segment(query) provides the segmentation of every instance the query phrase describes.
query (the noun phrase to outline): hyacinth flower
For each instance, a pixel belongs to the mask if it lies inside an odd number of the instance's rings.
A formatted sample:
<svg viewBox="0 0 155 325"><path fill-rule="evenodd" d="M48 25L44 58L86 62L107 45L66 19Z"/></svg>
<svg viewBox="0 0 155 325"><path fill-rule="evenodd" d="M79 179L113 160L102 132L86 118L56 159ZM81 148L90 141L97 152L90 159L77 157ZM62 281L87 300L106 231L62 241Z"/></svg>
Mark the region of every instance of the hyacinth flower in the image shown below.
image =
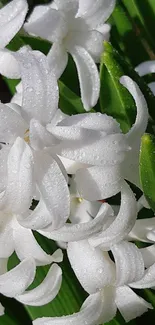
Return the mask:
<svg viewBox="0 0 155 325"><path fill-rule="evenodd" d="M44 148L50 146L57 140L48 133L45 127L46 123L54 117L53 123L55 123L55 112L57 115L58 92L56 80L51 72L48 75L48 69L46 65L46 57L40 53L33 55L28 49L23 49L15 55L17 55L19 64L21 71L23 91L23 103L21 108L16 104L0 105L0 116L1 132L0 137L2 142L5 143L0 151L1 159L1 196L0 201L1 225L0 240L1 244L0 257L9 257L15 249L18 256L21 260L28 256L32 256L36 261L37 265L51 264L51 257L44 252L38 244L33 235L31 229L41 229L50 225L55 229L65 224L69 214L70 206L70 200L67 179L67 175L64 168L56 155L51 155ZM30 222L29 229L23 228L20 224L20 219L29 216ZM29 210L32 200L36 195L40 201L37 207L33 212ZM49 83L53 85L51 93L48 87ZM34 88L34 93L32 88L32 84ZM51 194L53 192L53 201Z"/></svg>
<svg viewBox="0 0 155 325"><path fill-rule="evenodd" d="M110 321L115 315L118 308L125 320L127 322L145 313L152 306L142 298L137 295L132 289L136 289L149 288L155 286L155 264L145 270L142 254L135 244L129 243L124 241L112 247L112 253L114 257L114 262L112 261L107 252L104 252L98 248L94 248L89 244L87 240L82 240L84 241L69 243L67 251L69 259L72 267L78 279L85 290L89 295L82 306L80 312L68 316L48 318L42 318L38 319L33 322L34 325L66 325L70 324L75 325L81 324L94 325L98 325Z"/></svg>
<svg viewBox="0 0 155 325"><path fill-rule="evenodd" d="M69 0L65 1L61 0L54 0L50 5L39 6L35 7L26 24L25 25L25 30L29 33L43 38L53 43L51 50L48 55L48 59L52 69L58 78L60 77L66 67L68 60L68 53L70 53L76 65L80 84L81 94L82 101L85 109L89 110L94 107L99 97L100 83L98 71L95 62L99 62L101 54L103 50L103 40L108 40L110 28L108 24L104 24L112 12L115 6L115 0L103 0L95 1L91 0L87 1L79 0Z"/></svg>
<svg viewBox="0 0 155 325"><path fill-rule="evenodd" d="M0 10L0 72L1 74L9 77L18 78L19 76L16 61L11 55L9 50L5 48L19 31L21 28L24 22L28 9L28 5L26 0L13 0L1 9ZM9 70L9 74L8 76L8 72Z"/></svg>
<svg viewBox="0 0 155 325"><path fill-rule="evenodd" d="M70 159L75 162L82 165L77 167L75 178L80 196L88 200L92 201L105 199L116 194L120 191L123 178L132 182L140 188L140 184L138 171L139 165L139 156L141 136L142 136L146 129L148 121L148 111L146 102L144 97L136 83L126 76L121 77L121 83L125 86L134 98L137 108L137 115L135 123L127 134L122 134L119 126L115 119L104 114L98 113L87 113L79 115L75 115L64 119L54 127L49 124L46 129L62 141L61 143L56 146L57 153L64 158Z"/></svg>
<svg viewBox="0 0 155 325"><path fill-rule="evenodd" d="M26 258L19 264L15 267L9 271L7 271L7 267L8 259L0 259L0 293L8 297L13 298L24 304L34 306L41 306L46 304L53 300L58 293L60 289L62 280L62 273L61 269L58 265L54 263L50 268L45 278L40 285L31 290L27 290L28 288L33 282L35 278L36 270L36 264L33 258ZM50 262L61 262L63 258L62 252L59 248L52 256L53 260Z"/></svg>
<svg viewBox="0 0 155 325"><path fill-rule="evenodd" d="M153 60L151 61L147 61L142 63L138 65L135 69L138 74L143 77L144 76L151 73L155 73L155 61ZM155 95L155 82L152 82L148 83L148 85L154 95Z"/></svg>
<svg viewBox="0 0 155 325"><path fill-rule="evenodd" d="M69 242L80 241L84 239L88 239L89 243L93 246L102 248L102 250L106 251L110 250L113 245L125 239L132 229L135 224L137 216L137 203L134 195L132 191L126 182L122 182L121 197L121 203L119 211L116 217L112 208L108 203L103 203L100 207L98 212L94 218L85 210L85 205L78 210L73 210L70 220L71 220L71 223L67 223L62 227L53 231L50 227L44 228L42 231L38 230L42 235L50 239L62 242ZM91 202L91 208L87 204L87 208L94 209L93 204L96 202ZM25 219L22 223L25 227L29 227Z"/></svg>

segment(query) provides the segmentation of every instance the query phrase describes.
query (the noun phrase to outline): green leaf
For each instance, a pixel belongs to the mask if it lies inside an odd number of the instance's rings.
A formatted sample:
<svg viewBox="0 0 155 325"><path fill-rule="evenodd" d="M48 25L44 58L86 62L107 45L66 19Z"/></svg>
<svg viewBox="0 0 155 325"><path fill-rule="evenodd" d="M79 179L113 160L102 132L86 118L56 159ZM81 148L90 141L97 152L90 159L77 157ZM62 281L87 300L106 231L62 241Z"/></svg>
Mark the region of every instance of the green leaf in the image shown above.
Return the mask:
<svg viewBox="0 0 155 325"><path fill-rule="evenodd" d="M137 65L141 62L150 59L150 56L140 37L137 37L137 31L126 9L122 3L121 1L117 1L117 4L111 16L110 20L109 20L112 26L111 35L111 39L112 43L115 47L115 48L123 53L123 55L128 62L132 63L133 67Z"/></svg>
<svg viewBox="0 0 155 325"><path fill-rule="evenodd" d="M148 134L144 134L141 141L140 161L140 178L143 191L145 196L153 211L155 212L155 137L152 135Z"/></svg>
<svg viewBox="0 0 155 325"><path fill-rule="evenodd" d="M119 57L115 51L109 43L104 43L105 49L102 55L101 61L100 72L101 85L100 98L100 104L102 112L114 117L120 124L121 128L123 132L127 132L131 127L134 121L135 117L135 105L134 101L132 97L126 89L120 84L119 80L121 76L125 74L122 66L120 63Z"/></svg>
<svg viewBox="0 0 155 325"><path fill-rule="evenodd" d="M138 36L149 55L150 59L155 59L155 42L154 31L155 11L155 2L147 0L148 1L134 0L122 0L129 14L132 19L137 35Z"/></svg>
<svg viewBox="0 0 155 325"><path fill-rule="evenodd" d="M149 113L153 120L155 121L155 96L153 95L145 81L137 74L130 64L126 62L122 56L114 49L110 43L106 42L104 44L105 50L103 53L101 60L101 68L100 70L101 82L100 103L102 112L103 112L116 118L121 125L123 132L126 132L131 126L134 121L136 113L135 106L134 102L131 95L124 88L119 82L119 78L123 75L127 75L133 79L137 83L141 90L144 95L148 105Z"/></svg>
<svg viewBox="0 0 155 325"><path fill-rule="evenodd" d="M80 97L78 96L72 91L60 80L58 83L59 85L59 95L60 93L59 101L59 106L64 113L71 115L71 114L84 113L85 111L83 107L83 105Z"/></svg>

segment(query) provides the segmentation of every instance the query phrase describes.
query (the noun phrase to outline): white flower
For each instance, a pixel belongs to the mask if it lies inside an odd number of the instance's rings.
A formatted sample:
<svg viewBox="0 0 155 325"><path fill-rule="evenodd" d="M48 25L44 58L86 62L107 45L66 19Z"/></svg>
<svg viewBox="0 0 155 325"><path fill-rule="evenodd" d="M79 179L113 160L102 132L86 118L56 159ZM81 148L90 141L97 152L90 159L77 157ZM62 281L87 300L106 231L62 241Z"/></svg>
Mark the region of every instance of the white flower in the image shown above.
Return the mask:
<svg viewBox="0 0 155 325"><path fill-rule="evenodd" d="M84 303L79 313L77 313L68 316L48 318L42 318L34 321L33 325L65 325L69 324L76 325L80 324L95 325L110 321L115 316L117 307L126 321L136 318L146 312L148 308L152 308L152 306L134 292L131 288L149 288L155 285L155 264L145 271L143 259L141 253L135 245L127 242L122 242L113 246L112 251L114 258L115 264L110 258L107 252L103 252L99 249L92 248L86 240L79 242L68 243L68 256L72 267L77 277L84 289L88 292L89 296Z"/></svg>
<svg viewBox="0 0 155 325"><path fill-rule="evenodd" d="M155 60L151 60L153 61L147 61L140 64L135 68L136 72L141 76L144 76L151 73L155 73ZM148 85L155 96L155 82L152 82L148 84Z"/></svg>
<svg viewBox="0 0 155 325"><path fill-rule="evenodd" d="M59 241L66 242L70 242L79 241L83 239L88 239L89 243L93 246L102 248L102 250L106 251L110 250L113 245L125 239L135 224L137 216L137 205L135 197L132 191L125 181L123 182L121 192L121 202L120 209L117 215L118 216L114 216L114 212L111 207L107 203L103 203L100 208L97 214L94 219L87 213L86 215L85 206L83 206L78 213L78 219L76 213L74 219L72 216L71 219L72 223L67 223L62 227L57 230L53 230L49 227L43 230L39 231L42 235L48 238ZM91 205L93 206L94 202L92 202ZM82 214L79 216L79 212ZM25 221L24 224L25 227Z"/></svg>
<svg viewBox="0 0 155 325"><path fill-rule="evenodd" d="M32 290L26 291L27 288L31 285L35 278L36 270L36 266L35 261L31 258L27 258L11 270L7 272L7 265L8 259L0 259L0 293L8 297L13 298L24 304L34 306L40 306L44 305L48 303L54 299L58 293L60 289L62 280L62 273L61 269L57 264L53 264L50 268L45 278L42 283ZM61 262L63 257L61 250L57 250L52 256L53 260L50 262Z"/></svg>
<svg viewBox="0 0 155 325"><path fill-rule="evenodd" d="M57 117L58 93L56 80L52 73L49 73L46 57L39 52L33 53L29 49L25 48L14 54L19 66L22 79L23 94L22 95L22 107L12 103L7 105L0 103L0 141L6 144L0 151L1 160L0 169L1 178L0 195L0 212L1 216L0 243L0 257L9 257L15 249L18 256L21 260L29 256L33 257L38 265L43 265L51 263L51 257L44 252L38 244L33 235L31 229L43 229L49 225L53 230L63 226L69 215L70 205L70 200L67 179L67 175L59 159L55 153L49 153L45 147L54 146L55 142L60 142L45 129L46 124L52 120L54 125L57 121ZM29 210L32 200L36 193L40 202L34 211ZM29 225L28 229L24 228L19 221L25 219Z"/></svg>
<svg viewBox="0 0 155 325"><path fill-rule="evenodd" d="M146 130L148 119L148 111L145 99L136 83L126 76L121 78L121 82L129 91L135 100L137 108L137 115L135 123L127 134L122 134L118 124L113 118L101 113L87 113L66 118L55 127L49 124L47 128L50 132L62 141L61 143L56 146L57 153L64 158L70 159L78 163L74 167L78 168L75 178L80 196L88 200L92 201L105 199L116 194L120 191L123 178L126 179L140 187L138 168L139 168L139 153L141 137ZM79 167L80 162L82 165Z"/></svg>
<svg viewBox="0 0 155 325"><path fill-rule="evenodd" d="M0 10L0 73L7 76L8 74L8 69L9 71L9 76L14 76L18 78L18 74L17 72L15 59L10 55L10 51L6 49L5 48L21 28L24 22L28 9L28 5L26 0L13 0L1 9Z"/></svg>
<svg viewBox="0 0 155 325"><path fill-rule="evenodd" d="M30 213L29 209L32 200L34 189L33 156L30 148L23 139L17 137L17 139L12 147L8 146L4 146L0 151L0 176L1 180L0 187L0 258L7 258L15 251L20 260L22 260L28 257L32 257L35 259L36 265L44 265L49 264L53 261L53 257L45 253L36 240L31 230L22 227L18 221L24 213Z"/></svg>
<svg viewBox="0 0 155 325"><path fill-rule="evenodd" d="M103 40L108 38L110 26L104 23L109 17L113 10L115 5L115 0L99 0L94 2L93 0L86 1L82 0L56 0L47 6L37 6L34 10L25 26L25 30L30 33L44 38L53 43L52 48L48 55L49 63L59 79L67 64L68 58L67 51L71 54L75 62L77 69L80 83L81 95L85 109L88 110L95 106L99 96L100 82L97 68L94 62L99 62L101 54L103 50Z"/></svg>
<svg viewBox="0 0 155 325"><path fill-rule="evenodd" d="M54 150L55 144L61 142L46 130L46 124L50 122L54 125L57 123L57 118L61 118L57 109L58 105L58 87L53 73L49 72L46 56L41 53L36 51L35 54L30 50L26 48L22 48L20 51L14 54L19 64L22 81L23 93L22 107L12 103L7 105L0 104L0 125L1 129L0 136L1 142L12 144L18 136L22 137L29 145L29 149L33 157L35 178L34 190L33 195L35 195L35 188L36 184L39 192L39 198L41 198L41 202L34 213L38 221L40 221L38 230L53 223L53 229L59 228L64 224L68 217L70 208L69 192L67 182L67 175L64 168ZM46 215L43 216L38 220L38 214L44 214L44 208L45 204L47 207ZM31 223L36 224L34 219L33 219L31 214ZM51 151L44 148L48 148L51 147Z"/></svg>

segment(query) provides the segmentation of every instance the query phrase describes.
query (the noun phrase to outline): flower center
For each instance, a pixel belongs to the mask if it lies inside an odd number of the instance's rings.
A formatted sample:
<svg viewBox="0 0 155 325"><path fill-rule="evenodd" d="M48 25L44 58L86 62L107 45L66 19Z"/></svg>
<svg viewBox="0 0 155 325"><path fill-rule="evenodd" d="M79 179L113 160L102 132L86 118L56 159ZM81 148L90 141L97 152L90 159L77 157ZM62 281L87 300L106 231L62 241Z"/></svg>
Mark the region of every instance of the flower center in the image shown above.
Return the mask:
<svg viewBox="0 0 155 325"><path fill-rule="evenodd" d="M29 133L29 129L27 129L24 134L24 138L25 142L29 144L30 142Z"/></svg>

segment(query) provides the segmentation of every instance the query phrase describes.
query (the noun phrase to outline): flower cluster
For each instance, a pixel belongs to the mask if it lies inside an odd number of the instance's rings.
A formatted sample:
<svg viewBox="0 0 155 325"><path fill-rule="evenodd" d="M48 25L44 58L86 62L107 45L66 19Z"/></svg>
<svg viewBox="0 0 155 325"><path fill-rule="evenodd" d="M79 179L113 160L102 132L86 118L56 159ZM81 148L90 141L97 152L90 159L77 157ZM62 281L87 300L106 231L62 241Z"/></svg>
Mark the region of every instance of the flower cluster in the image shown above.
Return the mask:
<svg viewBox="0 0 155 325"><path fill-rule="evenodd" d="M64 258L60 248L52 255L48 255L39 245L33 234L34 229L43 236L56 241L59 246L66 249L71 266L88 296L78 313L61 317L40 318L34 321L34 325L98 325L110 321L115 315L118 307L126 322L144 313L151 305L135 293L133 289L155 288L155 245L140 249L130 241L138 240L151 243L155 242L155 219L137 220L139 210L147 205L143 196L137 201L128 181L140 188L140 183L138 170L141 138L146 129L148 121L147 103L137 84L127 76L122 76L120 82L133 97L137 110L135 122L127 134L123 134L117 121L106 114L88 112L81 114L69 116L65 114L58 108L59 92L57 81L67 66L69 52L75 62L78 75L83 106L86 111L90 111L98 102L100 87L100 80L97 65L104 50L103 40L109 40L110 26L106 22L115 7L115 0L56 0L47 5L37 6L24 24L28 8L26 0L13 0L0 10L0 73L7 78L21 79L9 104L0 103L0 141L1 145L0 156L0 293L12 297L26 305L41 306L53 300L59 292L63 275L61 269L57 264ZM26 32L45 39L52 43L48 56L25 45L15 52L5 48L23 26ZM37 288L26 290L35 279L36 266L52 264L46 277ZM16 267L8 271L8 259L15 250L20 262ZM120 206L114 207L105 201L118 193L122 194ZM136 68L142 76L147 69L152 69L150 64ZM4 313L3 306L0 306L0 315Z"/></svg>

